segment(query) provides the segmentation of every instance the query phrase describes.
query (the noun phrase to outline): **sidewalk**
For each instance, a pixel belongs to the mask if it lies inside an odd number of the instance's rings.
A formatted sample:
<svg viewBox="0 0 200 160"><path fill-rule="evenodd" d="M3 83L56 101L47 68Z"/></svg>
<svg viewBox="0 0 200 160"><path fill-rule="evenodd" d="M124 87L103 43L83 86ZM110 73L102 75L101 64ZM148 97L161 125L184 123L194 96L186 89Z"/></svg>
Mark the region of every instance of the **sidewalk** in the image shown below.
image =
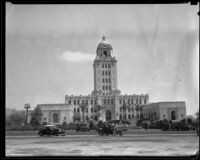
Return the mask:
<svg viewBox="0 0 200 160"><path fill-rule="evenodd" d="M129 134L129 135L132 134L138 135L141 134L194 134L195 136L196 132L197 131L164 131L157 129L150 129L146 130L142 129L136 129L138 130L133 130L123 131L124 135ZM33 135L37 135L38 131L6 131L6 136L18 136L25 135L23 136ZM94 130L92 130L88 132L77 132L74 130L67 130L65 131L67 135L98 135L98 132Z"/></svg>

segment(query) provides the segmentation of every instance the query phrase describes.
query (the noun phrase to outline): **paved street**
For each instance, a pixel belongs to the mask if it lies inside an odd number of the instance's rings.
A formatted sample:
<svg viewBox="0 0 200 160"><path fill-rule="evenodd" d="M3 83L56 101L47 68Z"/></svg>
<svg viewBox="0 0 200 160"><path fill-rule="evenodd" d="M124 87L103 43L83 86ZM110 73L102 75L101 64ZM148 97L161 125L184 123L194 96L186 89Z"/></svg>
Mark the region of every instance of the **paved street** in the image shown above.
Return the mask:
<svg viewBox="0 0 200 160"><path fill-rule="evenodd" d="M103 155L141 155L139 156L145 155L149 156L150 155L190 155L195 154L199 147L199 137L194 134L132 134L126 134L121 137L117 136L109 136L87 135L70 135L55 137L40 137L36 135L16 136L6 136L6 156L26 156L59 155L91 155L89 156L96 155L94 156Z"/></svg>

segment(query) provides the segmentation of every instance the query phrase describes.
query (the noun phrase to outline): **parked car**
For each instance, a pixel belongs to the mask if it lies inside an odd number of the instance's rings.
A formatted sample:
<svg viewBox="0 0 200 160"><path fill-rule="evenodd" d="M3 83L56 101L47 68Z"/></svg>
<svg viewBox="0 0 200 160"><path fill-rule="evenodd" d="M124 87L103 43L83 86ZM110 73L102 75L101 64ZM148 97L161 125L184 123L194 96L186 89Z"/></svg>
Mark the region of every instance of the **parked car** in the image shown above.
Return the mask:
<svg viewBox="0 0 200 160"><path fill-rule="evenodd" d="M90 131L89 127L87 123L77 123L76 126L76 132L83 131L83 132L86 131Z"/></svg>
<svg viewBox="0 0 200 160"><path fill-rule="evenodd" d="M114 135L114 134L122 136L123 134L121 129L122 128L113 126L110 124L106 124L108 125L104 125L98 128L98 131L99 135L103 136L104 134L108 136L109 134Z"/></svg>
<svg viewBox="0 0 200 160"><path fill-rule="evenodd" d="M64 132L61 128L59 128L54 125L44 125L43 128L42 128L38 131L38 135L42 136L47 135L48 136L52 135L57 136L60 134L64 135L65 134L65 130Z"/></svg>

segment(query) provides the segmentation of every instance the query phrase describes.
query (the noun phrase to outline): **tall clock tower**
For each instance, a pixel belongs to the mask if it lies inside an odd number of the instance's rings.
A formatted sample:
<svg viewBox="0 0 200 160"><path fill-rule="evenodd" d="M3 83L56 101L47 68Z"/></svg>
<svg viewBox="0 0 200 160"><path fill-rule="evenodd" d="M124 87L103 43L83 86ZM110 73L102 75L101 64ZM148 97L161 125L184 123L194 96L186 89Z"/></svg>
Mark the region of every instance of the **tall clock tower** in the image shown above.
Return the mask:
<svg viewBox="0 0 200 160"><path fill-rule="evenodd" d="M94 72L94 89L92 93L92 95L100 96L101 95L119 95L120 93L119 89L118 91L117 80L117 61L113 55L113 49L111 45L111 44L106 41L106 38L103 34L102 39L102 40L98 45L96 52L96 57L93 64Z"/></svg>

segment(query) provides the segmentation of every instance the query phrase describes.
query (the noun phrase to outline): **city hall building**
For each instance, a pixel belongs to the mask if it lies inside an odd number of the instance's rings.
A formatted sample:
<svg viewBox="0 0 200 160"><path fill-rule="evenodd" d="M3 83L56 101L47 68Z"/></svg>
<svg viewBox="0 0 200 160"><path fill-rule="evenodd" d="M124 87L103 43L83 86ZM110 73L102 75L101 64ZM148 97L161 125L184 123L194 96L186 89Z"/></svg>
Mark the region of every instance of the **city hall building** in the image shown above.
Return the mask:
<svg viewBox="0 0 200 160"><path fill-rule="evenodd" d="M94 89L90 95L84 96L65 95L65 104L41 104L37 105L41 108L43 115L42 122L46 122L50 124L61 123L64 121L69 122L75 121L95 120L100 119L104 121L116 120L120 120L124 119L131 120L138 118L138 114L141 110L135 109L141 106L148 106L149 102L149 95L147 94L135 95L137 94L127 95L121 95L121 91L118 89L117 76L117 60L113 54L113 49L111 44L106 41L106 37L104 35L101 42L98 45L96 51L96 57L93 62L94 76Z"/></svg>

